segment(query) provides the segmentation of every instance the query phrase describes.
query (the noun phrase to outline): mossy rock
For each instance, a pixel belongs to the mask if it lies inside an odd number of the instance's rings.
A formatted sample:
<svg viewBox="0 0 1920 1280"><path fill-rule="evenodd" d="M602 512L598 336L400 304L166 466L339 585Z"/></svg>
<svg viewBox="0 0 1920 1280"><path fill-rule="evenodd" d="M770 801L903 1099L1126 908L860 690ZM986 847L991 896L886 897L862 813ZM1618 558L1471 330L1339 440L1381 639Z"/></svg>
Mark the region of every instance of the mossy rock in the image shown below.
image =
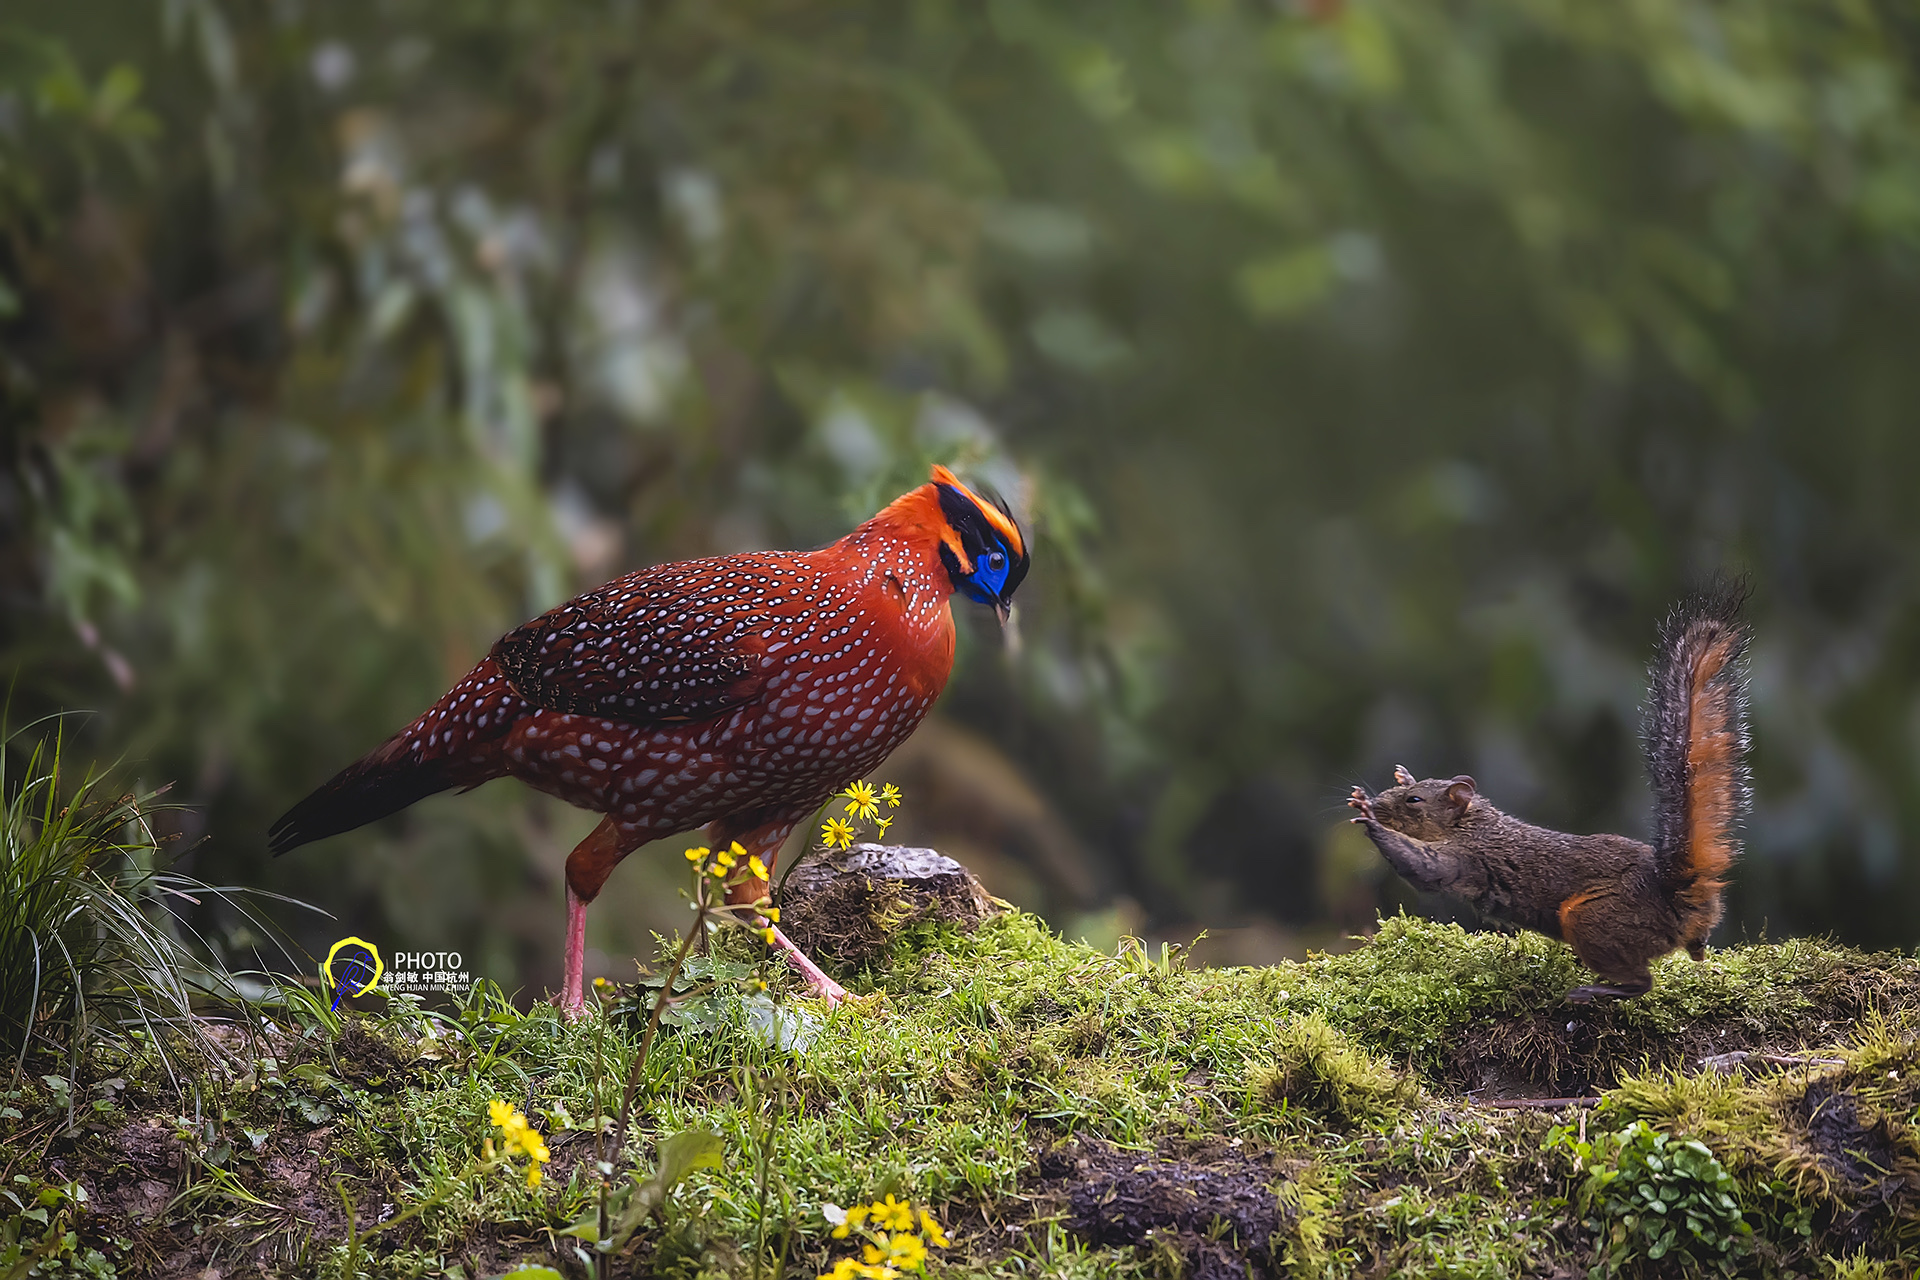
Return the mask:
<svg viewBox="0 0 1920 1280"><path fill-rule="evenodd" d="M1000 909L975 876L965 866L928 848L859 843L846 850L817 855L798 865L781 885L782 928L794 942L818 960L859 968L882 956L901 932L919 924L946 924L968 932Z"/></svg>

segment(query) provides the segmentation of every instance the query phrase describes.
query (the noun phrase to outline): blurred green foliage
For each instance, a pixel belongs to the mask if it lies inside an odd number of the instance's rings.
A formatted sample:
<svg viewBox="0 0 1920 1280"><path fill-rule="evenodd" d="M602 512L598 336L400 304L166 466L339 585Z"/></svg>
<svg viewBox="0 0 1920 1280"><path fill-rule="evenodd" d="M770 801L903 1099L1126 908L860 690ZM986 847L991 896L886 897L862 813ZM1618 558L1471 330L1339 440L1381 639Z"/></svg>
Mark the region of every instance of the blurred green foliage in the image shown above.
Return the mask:
<svg viewBox="0 0 1920 1280"><path fill-rule="evenodd" d="M1339 797L1403 761L1420 773L1471 771L1502 806L1555 826L1645 831L1633 726L1655 620L1688 581L1723 565L1753 573L1758 801L1731 926L1909 943L1920 898L1920 712L1913 502L1920 319L1920 22L1902 5L1801 0L1563 0L816 4L393 0L362 6L170 0L133 11L16 0L0 18L0 643L26 709L96 707L95 743L203 805L201 862L470 953L485 972L538 972L557 937L557 864L579 820L504 784L270 866L259 836L270 816L430 702L502 629L625 567L699 553L826 541L944 458L1009 492L1040 537L1016 655L976 628L946 706L1028 765L1130 893L1168 920L1266 916L1304 924L1352 906L1328 868L1355 865Z"/></svg>

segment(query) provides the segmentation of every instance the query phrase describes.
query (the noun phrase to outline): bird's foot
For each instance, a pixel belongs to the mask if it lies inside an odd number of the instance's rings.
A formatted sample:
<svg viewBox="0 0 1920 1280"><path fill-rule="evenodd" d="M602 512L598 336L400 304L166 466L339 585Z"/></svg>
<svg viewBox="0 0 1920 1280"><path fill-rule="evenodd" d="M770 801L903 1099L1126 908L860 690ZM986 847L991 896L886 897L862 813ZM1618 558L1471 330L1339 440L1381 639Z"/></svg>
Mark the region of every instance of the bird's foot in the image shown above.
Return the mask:
<svg viewBox="0 0 1920 1280"><path fill-rule="evenodd" d="M785 953L787 959L802 975L811 994L825 1001L829 1008L834 1008L853 998L849 992L824 972L795 944L778 927L771 929L773 945Z"/></svg>
<svg viewBox="0 0 1920 1280"><path fill-rule="evenodd" d="M828 976L822 975L817 979L809 977L808 982L809 994L824 1001L829 1009L837 1008L846 1003L855 999L848 991Z"/></svg>
<svg viewBox="0 0 1920 1280"><path fill-rule="evenodd" d="M596 978L592 984L595 989L590 998L584 983L570 983L548 997L547 1002L555 1006L565 1022L575 1022L588 1018L601 1009L602 1003L598 989L606 985L606 978Z"/></svg>

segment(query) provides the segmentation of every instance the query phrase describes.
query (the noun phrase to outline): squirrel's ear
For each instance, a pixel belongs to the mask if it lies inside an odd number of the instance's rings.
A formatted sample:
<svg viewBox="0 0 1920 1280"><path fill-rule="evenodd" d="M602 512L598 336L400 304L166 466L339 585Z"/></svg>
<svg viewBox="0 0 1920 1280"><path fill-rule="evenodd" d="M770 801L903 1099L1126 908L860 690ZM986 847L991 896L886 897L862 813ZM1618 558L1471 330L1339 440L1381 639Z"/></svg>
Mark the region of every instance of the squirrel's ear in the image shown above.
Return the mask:
<svg viewBox="0 0 1920 1280"><path fill-rule="evenodd" d="M1394 769L1394 777L1396 785L1413 785L1416 781L1415 776L1402 765L1396 765Z"/></svg>
<svg viewBox="0 0 1920 1280"><path fill-rule="evenodd" d="M1462 775L1452 780L1445 794L1449 803L1463 812L1471 803L1477 791L1474 781L1470 776Z"/></svg>

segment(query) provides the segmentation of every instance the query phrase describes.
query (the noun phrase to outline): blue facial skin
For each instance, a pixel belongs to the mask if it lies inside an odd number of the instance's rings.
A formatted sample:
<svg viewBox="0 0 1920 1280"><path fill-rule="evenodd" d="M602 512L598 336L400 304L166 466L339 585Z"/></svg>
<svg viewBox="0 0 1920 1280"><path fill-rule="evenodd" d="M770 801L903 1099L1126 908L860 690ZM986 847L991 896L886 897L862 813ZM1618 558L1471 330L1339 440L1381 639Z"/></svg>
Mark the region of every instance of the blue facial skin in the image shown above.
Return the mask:
<svg viewBox="0 0 1920 1280"><path fill-rule="evenodd" d="M1005 586L1010 566L1010 560L1004 552L996 549L977 556L975 572L964 580L966 591L970 598L977 602L991 605L997 602Z"/></svg>

